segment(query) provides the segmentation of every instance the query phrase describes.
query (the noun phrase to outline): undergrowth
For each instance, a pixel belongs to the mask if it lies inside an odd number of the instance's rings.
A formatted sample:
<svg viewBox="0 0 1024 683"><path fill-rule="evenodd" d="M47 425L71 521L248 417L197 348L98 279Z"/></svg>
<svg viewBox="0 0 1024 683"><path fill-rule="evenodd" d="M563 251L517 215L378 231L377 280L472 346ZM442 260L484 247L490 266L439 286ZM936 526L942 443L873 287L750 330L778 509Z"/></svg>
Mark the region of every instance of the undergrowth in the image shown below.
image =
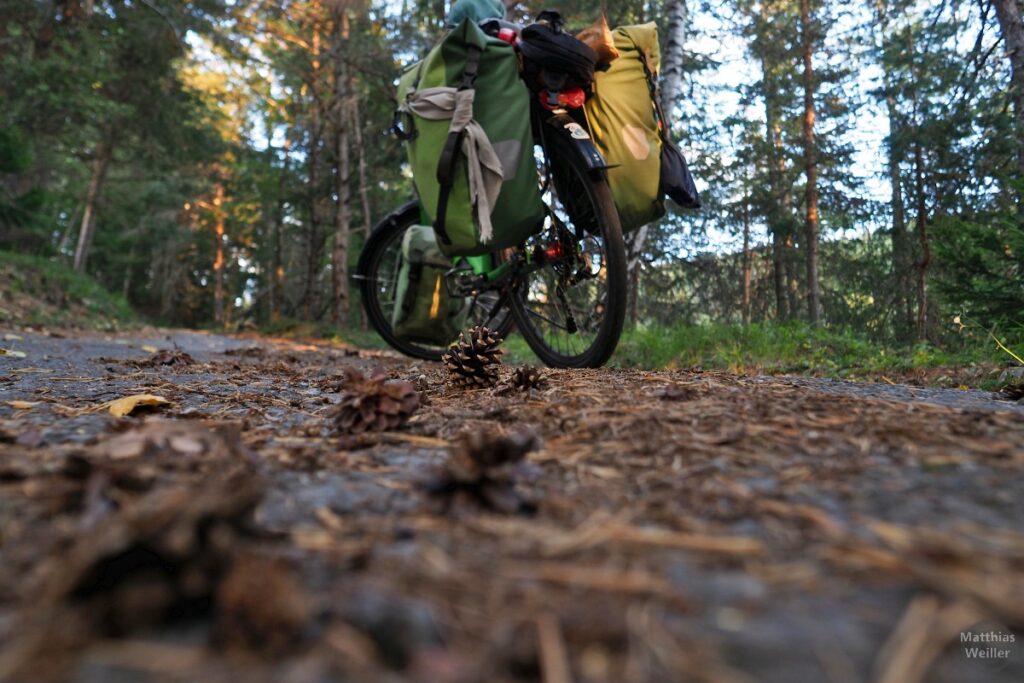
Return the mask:
<svg viewBox="0 0 1024 683"><path fill-rule="evenodd" d="M0 323L36 326L63 327L79 327L110 330L131 326L137 322L137 317L125 299L106 290L89 276L74 271L66 261L4 251L0 251Z"/></svg>
<svg viewBox="0 0 1024 683"><path fill-rule="evenodd" d="M850 333L796 323L784 324L761 323L748 325L656 326L630 328L624 332L610 366L645 369L687 369L696 367L745 373L774 374L799 374L850 379L863 378L900 381L911 375L928 384L965 385L990 388L997 385L1002 371L1013 363L991 340L979 335L957 337L945 347L922 343L909 346L886 345L866 340ZM535 364L536 359L520 336L508 340L510 361ZM1018 339L1010 346L1021 350L1023 339Z"/></svg>

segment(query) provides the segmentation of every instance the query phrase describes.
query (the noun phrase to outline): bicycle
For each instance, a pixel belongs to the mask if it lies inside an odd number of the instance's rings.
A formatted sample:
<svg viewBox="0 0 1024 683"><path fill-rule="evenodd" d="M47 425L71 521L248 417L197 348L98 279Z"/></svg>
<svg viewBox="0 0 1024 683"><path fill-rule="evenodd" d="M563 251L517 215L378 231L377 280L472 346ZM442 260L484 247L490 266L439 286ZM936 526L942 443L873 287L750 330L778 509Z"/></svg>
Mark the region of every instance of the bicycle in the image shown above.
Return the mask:
<svg viewBox="0 0 1024 683"><path fill-rule="evenodd" d="M609 166L591 140L584 110L565 105L547 109L534 97L531 106L531 124L540 185L548 212L534 234L519 246L487 256L461 258L447 274L446 284L451 295L470 298L470 324L485 325L505 338L514 323L533 352L548 366L567 368L599 367L609 360L618 343L626 316L627 268L621 226L605 173ZM398 339L391 327L397 277L401 263L401 240L407 228L425 222L415 199L392 211L373 228L360 256L356 272L369 322L390 346L411 357L438 361L447 347L428 346Z"/></svg>

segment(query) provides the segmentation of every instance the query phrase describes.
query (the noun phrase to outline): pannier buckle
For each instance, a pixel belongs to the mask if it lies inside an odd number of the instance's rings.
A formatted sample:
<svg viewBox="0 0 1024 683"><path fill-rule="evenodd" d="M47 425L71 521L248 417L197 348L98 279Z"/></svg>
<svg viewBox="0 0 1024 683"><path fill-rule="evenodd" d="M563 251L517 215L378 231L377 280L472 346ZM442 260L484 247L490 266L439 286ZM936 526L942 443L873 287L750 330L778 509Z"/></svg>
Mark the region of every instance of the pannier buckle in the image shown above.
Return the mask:
<svg viewBox="0 0 1024 683"><path fill-rule="evenodd" d="M414 140L418 135L419 131L415 129L413 118L410 112L399 110L395 110L391 128L388 130L400 140L407 142Z"/></svg>

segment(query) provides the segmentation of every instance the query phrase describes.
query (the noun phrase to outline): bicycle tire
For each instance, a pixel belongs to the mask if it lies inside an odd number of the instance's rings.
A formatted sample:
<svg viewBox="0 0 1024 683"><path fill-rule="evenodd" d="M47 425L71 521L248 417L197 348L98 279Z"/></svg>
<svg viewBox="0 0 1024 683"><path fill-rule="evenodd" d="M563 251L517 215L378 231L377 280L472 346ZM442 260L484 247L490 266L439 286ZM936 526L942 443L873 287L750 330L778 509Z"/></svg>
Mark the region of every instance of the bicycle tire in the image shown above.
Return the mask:
<svg viewBox="0 0 1024 683"><path fill-rule="evenodd" d="M557 135L552 135L546 142L545 154L550 153L553 167L558 166L558 173L572 173L579 180L586 197L592 205L607 256L607 294L603 316L595 339L584 352L568 355L554 349L545 341L543 333L534 325L532 312L527 309L523 292L519 291L512 297L511 307L519 332L539 359L550 367L567 368L600 367L608 361L617 347L624 325L627 304L628 280L624 242L617 210L603 170L592 170L576 149ZM570 202L578 202L582 197L570 197ZM555 185L559 185L559 176L555 176Z"/></svg>

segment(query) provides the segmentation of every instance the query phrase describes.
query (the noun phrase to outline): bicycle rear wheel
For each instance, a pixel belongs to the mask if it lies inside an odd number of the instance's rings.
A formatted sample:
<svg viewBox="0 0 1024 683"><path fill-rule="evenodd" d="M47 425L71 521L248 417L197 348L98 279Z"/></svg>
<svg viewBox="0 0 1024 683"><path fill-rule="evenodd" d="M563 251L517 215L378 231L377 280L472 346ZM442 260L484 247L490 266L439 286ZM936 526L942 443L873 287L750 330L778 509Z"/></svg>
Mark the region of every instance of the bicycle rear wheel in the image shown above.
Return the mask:
<svg viewBox="0 0 1024 683"><path fill-rule="evenodd" d="M548 366L569 368L600 367L611 357L619 341L625 318L627 287L626 258L619 219L604 171L591 170L577 150L558 135L548 135L545 143L548 160L544 199L551 211L542 231L527 242L525 252L539 257L543 263L540 268L527 274L517 283L511 299L511 307L518 329L537 356Z"/></svg>
<svg viewBox="0 0 1024 683"><path fill-rule="evenodd" d="M433 346L402 340L395 335L391 322L395 304L398 274L402 264L401 242L405 232L420 221L419 202L414 200L398 208L382 220L373 230L363 248L356 271L368 320L373 328L391 347L408 356L428 360L439 360L448 346ZM477 295L472 303L468 325L486 325L503 337L507 336L514 322L507 306L494 311L500 295L497 291L484 291Z"/></svg>

